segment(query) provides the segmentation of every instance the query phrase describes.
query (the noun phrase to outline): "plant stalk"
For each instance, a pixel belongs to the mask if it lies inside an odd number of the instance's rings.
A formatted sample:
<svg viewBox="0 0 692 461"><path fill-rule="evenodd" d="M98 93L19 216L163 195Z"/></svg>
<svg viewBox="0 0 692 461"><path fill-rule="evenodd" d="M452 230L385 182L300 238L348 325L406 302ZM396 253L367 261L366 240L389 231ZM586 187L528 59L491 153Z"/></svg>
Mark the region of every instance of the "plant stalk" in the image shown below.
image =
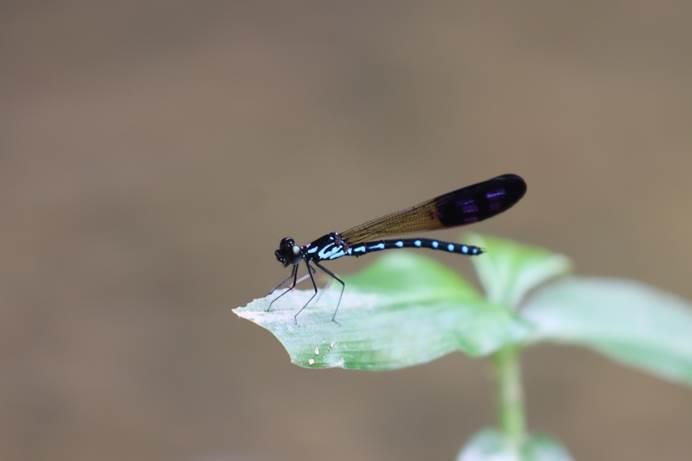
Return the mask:
<svg viewBox="0 0 692 461"><path fill-rule="evenodd" d="M504 434L508 441L518 449L526 438L526 427L524 409L519 352L516 347L508 346L495 353L493 359L497 383L498 401L498 421L500 431Z"/></svg>

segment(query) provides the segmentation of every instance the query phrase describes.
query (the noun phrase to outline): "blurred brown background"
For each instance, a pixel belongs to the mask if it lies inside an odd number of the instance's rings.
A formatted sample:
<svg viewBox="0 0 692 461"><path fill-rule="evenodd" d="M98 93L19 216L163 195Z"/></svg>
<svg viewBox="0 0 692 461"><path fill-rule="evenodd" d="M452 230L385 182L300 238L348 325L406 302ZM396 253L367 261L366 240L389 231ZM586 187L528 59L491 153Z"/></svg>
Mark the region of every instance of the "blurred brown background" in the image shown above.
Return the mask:
<svg viewBox="0 0 692 461"><path fill-rule="evenodd" d="M573 256L581 273L632 277L690 297L692 129L692 5L688 2L525 2L500 5L477 2L278 2L80 1L3 2L0 8L0 131L2 354L0 453L1 460L185 460L194 461L332 459L337 460L451 460L469 435L495 421L488 364L455 354L425 366L387 373L300 370L268 333L232 314L230 309L263 294L286 273L272 255L280 237L288 234L305 241L459 186L507 172L521 173L529 183L528 197L513 211L473 229L546 246ZM689 459L692 448L692 392L612 363L585 350L542 346L527 353L524 361L530 428L555 435L581 460ZM470 275L468 261L435 255ZM342 260L331 267L344 274L363 266Z"/></svg>

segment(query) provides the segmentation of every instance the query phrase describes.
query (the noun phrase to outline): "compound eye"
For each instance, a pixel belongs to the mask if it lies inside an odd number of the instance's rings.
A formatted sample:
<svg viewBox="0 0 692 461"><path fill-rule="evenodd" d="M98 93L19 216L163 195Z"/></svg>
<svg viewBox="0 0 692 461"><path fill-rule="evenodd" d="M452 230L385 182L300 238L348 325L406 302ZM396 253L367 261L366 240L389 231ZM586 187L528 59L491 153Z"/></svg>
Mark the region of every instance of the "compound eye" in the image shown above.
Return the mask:
<svg viewBox="0 0 692 461"><path fill-rule="evenodd" d="M292 248L292 250L293 254L297 256L298 255L300 254L300 247L296 245L295 244Z"/></svg>

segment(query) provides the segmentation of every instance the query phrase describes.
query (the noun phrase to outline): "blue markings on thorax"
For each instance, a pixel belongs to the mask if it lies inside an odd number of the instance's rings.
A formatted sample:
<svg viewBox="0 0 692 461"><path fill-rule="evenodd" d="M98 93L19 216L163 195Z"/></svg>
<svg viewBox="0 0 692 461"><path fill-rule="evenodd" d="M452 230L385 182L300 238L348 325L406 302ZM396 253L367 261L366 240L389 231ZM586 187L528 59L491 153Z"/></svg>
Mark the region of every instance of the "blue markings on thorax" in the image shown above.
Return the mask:
<svg viewBox="0 0 692 461"><path fill-rule="evenodd" d="M329 258L331 260L337 259L346 255L346 253L344 249L342 248L338 251L332 254L331 255Z"/></svg>
<svg viewBox="0 0 692 461"><path fill-rule="evenodd" d="M322 260L333 260L341 257L346 255L345 249L341 246L330 243L320 248L316 255Z"/></svg>

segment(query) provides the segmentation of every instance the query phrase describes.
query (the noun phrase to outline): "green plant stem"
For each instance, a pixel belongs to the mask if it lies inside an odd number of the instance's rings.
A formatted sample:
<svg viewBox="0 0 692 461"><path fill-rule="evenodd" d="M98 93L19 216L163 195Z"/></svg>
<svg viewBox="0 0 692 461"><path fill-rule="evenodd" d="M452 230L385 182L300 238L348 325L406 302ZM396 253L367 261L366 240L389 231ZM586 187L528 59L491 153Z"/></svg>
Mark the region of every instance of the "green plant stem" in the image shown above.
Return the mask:
<svg viewBox="0 0 692 461"><path fill-rule="evenodd" d="M496 374L498 397L498 420L500 429L510 443L516 447L520 447L525 438L526 432L523 401L523 393L521 379L521 373L519 357L519 351L514 347L509 346L500 350L493 355L493 362Z"/></svg>

